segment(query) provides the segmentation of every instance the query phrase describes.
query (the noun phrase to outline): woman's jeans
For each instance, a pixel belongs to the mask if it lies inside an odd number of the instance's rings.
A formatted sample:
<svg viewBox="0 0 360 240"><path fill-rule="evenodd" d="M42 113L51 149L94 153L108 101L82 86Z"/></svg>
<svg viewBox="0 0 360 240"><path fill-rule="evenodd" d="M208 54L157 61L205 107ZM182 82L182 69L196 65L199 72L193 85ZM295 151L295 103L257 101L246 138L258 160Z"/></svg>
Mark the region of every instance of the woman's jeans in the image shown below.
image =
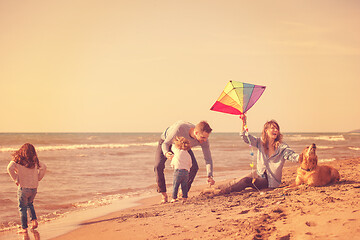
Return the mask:
<svg viewBox="0 0 360 240"><path fill-rule="evenodd" d="M226 193L243 191L245 188L250 187L260 189L258 190L268 188L268 181L266 172L265 172L263 177L258 175L257 173L251 173L248 175L240 179L236 179L226 186L223 191Z"/></svg>
<svg viewBox="0 0 360 240"><path fill-rule="evenodd" d="M34 199L37 193L37 188L23 188L19 187L18 190L19 209L22 227L24 229L28 228L27 219L27 207L28 209L29 207L31 220L33 220L37 219L35 211L33 204Z"/></svg>
<svg viewBox="0 0 360 240"><path fill-rule="evenodd" d="M184 198L188 198L188 191L189 171L185 169L177 169L174 171L173 190L172 198L177 200L178 190L180 185L181 185L182 193L182 197Z"/></svg>

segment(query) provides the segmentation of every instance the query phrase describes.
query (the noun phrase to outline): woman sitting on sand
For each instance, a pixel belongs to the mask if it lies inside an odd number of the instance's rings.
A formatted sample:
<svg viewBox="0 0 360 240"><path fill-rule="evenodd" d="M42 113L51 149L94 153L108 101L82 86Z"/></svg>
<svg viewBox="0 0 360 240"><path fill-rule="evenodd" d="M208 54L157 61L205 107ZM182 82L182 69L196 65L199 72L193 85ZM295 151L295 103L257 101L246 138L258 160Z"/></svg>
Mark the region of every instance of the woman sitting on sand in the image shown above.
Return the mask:
<svg viewBox="0 0 360 240"><path fill-rule="evenodd" d="M236 179L228 184L222 185L210 191L205 191L205 193L211 192L217 194L221 194L233 192L239 192L248 187L259 189L272 188L277 188L281 184L282 170L286 159L297 163L300 156L290 149L288 145L282 142L282 135L278 124L274 119L265 123L262 133L261 138L258 138L251 135L246 136L245 126L246 128L246 118L244 114L239 117L243 120L243 130L241 134L244 141L248 144L250 139L250 145L257 148L257 171L250 174L240 179Z"/></svg>

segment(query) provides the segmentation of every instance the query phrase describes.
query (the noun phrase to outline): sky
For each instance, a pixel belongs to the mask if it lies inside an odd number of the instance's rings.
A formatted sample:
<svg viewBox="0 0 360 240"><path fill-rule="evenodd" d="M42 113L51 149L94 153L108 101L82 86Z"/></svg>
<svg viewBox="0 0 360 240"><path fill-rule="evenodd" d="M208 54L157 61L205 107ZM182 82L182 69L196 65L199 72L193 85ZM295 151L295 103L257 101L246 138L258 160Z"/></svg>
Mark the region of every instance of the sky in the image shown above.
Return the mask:
<svg viewBox="0 0 360 240"><path fill-rule="evenodd" d="M237 116L209 111L229 80L237 81L266 86L266 90L258 101L247 113L249 131L260 132L266 121L274 119L279 123L282 132L346 132L360 128L360 30L360 1L354 0L310 0L234 1L194 0L58 0L18 1L0 0L0 100L1 104L0 132L160 132L178 120L185 120L195 124L202 120L208 121L214 132L238 132L242 124Z"/></svg>

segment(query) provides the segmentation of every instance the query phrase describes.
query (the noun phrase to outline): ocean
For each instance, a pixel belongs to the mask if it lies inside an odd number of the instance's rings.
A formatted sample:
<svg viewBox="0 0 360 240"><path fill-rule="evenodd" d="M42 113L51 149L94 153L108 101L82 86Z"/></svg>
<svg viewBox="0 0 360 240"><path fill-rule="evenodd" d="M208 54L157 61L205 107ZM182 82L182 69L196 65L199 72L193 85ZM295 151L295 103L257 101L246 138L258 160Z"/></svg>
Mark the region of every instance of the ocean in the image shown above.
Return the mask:
<svg viewBox="0 0 360 240"><path fill-rule="evenodd" d="M54 221L66 215L86 209L97 208L109 205L120 199L143 198L155 195L156 191L155 177L153 169L155 149L161 133L1 133L0 138L0 232L17 228L20 222L16 196L17 186L12 181L7 173L6 168L11 158L11 154L20 148L22 144L29 142L35 146L39 159L47 165L47 172L44 178L40 183L34 203L39 221L39 223ZM210 142L214 166L214 180L219 181L242 176L251 170L250 165L252 158L250 154L251 148L243 142L238 133L211 133ZM360 157L360 133L284 133L284 141L295 151L300 153L305 146L316 143L318 158L322 162ZM200 168L193 185L203 185L206 181L206 171L201 148L193 148ZM171 193L172 179L172 170L168 161L165 171L168 193ZM255 137L260 135L256 132Z"/></svg>

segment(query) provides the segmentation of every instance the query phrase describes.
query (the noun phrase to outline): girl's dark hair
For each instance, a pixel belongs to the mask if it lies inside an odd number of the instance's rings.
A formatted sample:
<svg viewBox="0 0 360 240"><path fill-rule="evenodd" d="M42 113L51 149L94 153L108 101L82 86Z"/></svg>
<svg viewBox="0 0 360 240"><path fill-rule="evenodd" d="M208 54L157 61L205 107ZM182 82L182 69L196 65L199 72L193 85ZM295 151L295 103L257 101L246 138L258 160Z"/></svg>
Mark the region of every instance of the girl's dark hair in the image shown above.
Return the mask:
<svg viewBox="0 0 360 240"><path fill-rule="evenodd" d="M27 143L23 145L19 150L12 154L13 158L13 161L19 164L28 168L34 168L36 165L38 169L40 167L39 162L35 149L33 145L29 143Z"/></svg>

